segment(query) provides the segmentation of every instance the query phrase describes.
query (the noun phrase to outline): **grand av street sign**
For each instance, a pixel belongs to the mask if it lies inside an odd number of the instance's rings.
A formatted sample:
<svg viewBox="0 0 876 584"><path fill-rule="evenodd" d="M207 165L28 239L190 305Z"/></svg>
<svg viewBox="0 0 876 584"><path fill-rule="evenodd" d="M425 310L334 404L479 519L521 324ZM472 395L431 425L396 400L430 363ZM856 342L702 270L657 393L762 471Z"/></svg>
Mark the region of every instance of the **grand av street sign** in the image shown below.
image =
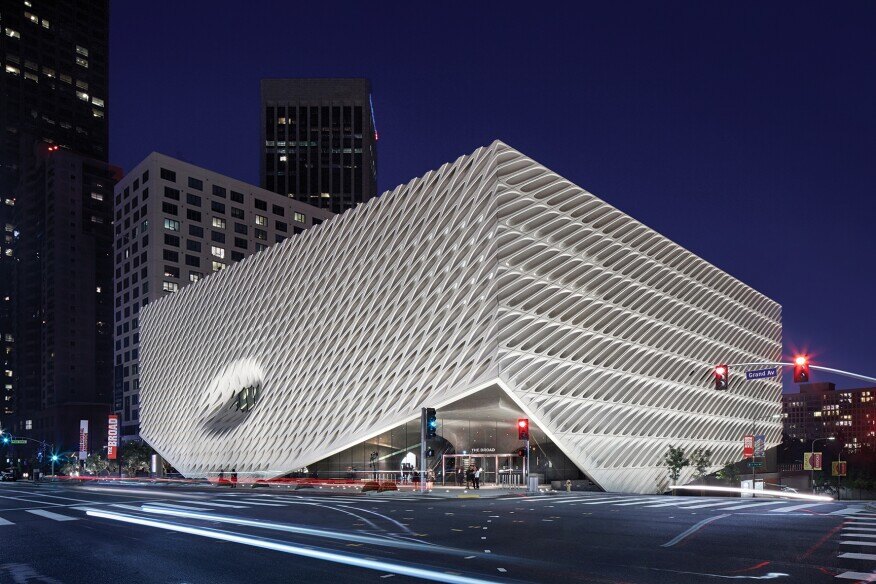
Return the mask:
<svg viewBox="0 0 876 584"><path fill-rule="evenodd" d="M23 439L13 439L9 442L12 444L20 445L28 443L27 442L27 440Z"/></svg>
<svg viewBox="0 0 876 584"><path fill-rule="evenodd" d="M746 379L751 380L768 378L772 378L777 376L777 368L773 368L765 369L758 370L746 371Z"/></svg>

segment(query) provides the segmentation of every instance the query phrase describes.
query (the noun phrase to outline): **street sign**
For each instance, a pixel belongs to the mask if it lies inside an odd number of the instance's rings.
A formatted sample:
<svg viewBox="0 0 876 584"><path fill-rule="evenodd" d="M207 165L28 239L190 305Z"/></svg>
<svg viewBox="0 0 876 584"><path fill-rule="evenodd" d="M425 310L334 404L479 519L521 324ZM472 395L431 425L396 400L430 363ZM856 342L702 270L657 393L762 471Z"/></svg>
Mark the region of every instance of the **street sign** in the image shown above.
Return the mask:
<svg viewBox="0 0 876 584"><path fill-rule="evenodd" d="M777 368L771 368L769 369L765 369L749 371L746 371L746 379L751 380L768 378L777 377Z"/></svg>
<svg viewBox="0 0 876 584"><path fill-rule="evenodd" d="M108 460L117 460L118 440L118 428L119 422L118 415L113 414L108 416L108 441L107 456Z"/></svg>
<svg viewBox="0 0 876 584"><path fill-rule="evenodd" d="M24 439L14 439L10 440L11 445L12 444L22 445L27 443L28 442Z"/></svg>
<svg viewBox="0 0 876 584"><path fill-rule="evenodd" d="M761 467L765 463L761 460L757 461L753 460L748 461L748 466L752 468L757 467Z"/></svg>
<svg viewBox="0 0 876 584"><path fill-rule="evenodd" d="M832 461L832 476L847 476L847 461Z"/></svg>
<svg viewBox="0 0 876 584"><path fill-rule="evenodd" d="M754 457L761 458L765 456L765 435L756 435L754 438Z"/></svg>
<svg viewBox="0 0 876 584"><path fill-rule="evenodd" d="M805 452L803 462L804 460L804 470L822 470L822 452Z"/></svg>
<svg viewBox="0 0 876 584"><path fill-rule="evenodd" d="M745 435L743 442L743 458L751 458L754 454L754 435Z"/></svg>

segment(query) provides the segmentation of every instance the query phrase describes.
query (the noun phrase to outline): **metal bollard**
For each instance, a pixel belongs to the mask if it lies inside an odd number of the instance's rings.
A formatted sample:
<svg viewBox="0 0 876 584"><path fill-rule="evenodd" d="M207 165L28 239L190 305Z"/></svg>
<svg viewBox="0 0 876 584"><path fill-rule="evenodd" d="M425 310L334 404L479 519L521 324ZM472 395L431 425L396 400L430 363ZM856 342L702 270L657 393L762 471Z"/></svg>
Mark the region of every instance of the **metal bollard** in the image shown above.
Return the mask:
<svg viewBox="0 0 876 584"><path fill-rule="evenodd" d="M568 493L572 492L571 491L571 488L572 484L571 480L570 480L567 479L566 483L565 481L566 491Z"/></svg>

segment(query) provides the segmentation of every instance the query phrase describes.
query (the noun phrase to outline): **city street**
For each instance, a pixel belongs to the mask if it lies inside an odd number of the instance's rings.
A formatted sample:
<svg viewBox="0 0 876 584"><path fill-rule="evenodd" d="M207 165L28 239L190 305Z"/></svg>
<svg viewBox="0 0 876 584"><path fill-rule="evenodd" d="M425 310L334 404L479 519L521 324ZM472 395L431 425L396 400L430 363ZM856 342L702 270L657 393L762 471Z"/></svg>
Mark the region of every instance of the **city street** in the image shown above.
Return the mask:
<svg viewBox="0 0 876 584"><path fill-rule="evenodd" d="M789 582L874 581L876 566L876 509L857 502L822 503L785 500L617 495L593 493L522 495L476 498L403 492L368 495L313 489L295 491L137 484L36 485L22 482L0 484L0 583L151 582L362 582L402 581L479 582L706 582L771 579Z"/></svg>

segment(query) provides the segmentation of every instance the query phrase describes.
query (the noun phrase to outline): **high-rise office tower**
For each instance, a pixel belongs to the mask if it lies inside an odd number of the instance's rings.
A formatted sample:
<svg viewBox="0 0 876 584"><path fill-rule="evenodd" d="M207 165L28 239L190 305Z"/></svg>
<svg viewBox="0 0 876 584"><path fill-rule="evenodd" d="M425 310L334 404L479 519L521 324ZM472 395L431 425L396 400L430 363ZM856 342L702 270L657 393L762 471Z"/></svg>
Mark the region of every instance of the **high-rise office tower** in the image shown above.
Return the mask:
<svg viewBox="0 0 876 584"><path fill-rule="evenodd" d="M42 163L35 156L34 142L56 145L63 150L76 152L96 161L107 161L108 47L108 0L79 0L75 2L61 2L53 0L0 0L0 59L3 63L0 73L0 224L2 231L0 242L0 356L3 360L3 382L0 386L0 424L8 424L19 396L26 403L40 400L32 395L19 393L15 388L19 375L15 368L17 346L14 283L17 235L22 229L16 222L16 206L28 197L27 184L19 188L23 166L37 167Z"/></svg>
<svg viewBox="0 0 876 584"><path fill-rule="evenodd" d="M80 420L88 420L92 439L89 448L100 446L99 438L104 436L112 389L112 338L113 300L112 215L114 186L121 176L121 170L107 164L46 143L36 143L33 156L24 157L15 209L15 220L19 230L16 249L15 287L12 302L16 319L15 330L18 413L14 434L45 442L62 452L77 449Z"/></svg>
<svg viewBox="0 0 876 584"><path fill-rule="evenodd" d="M114 409L120 416L122 437L129 439L139 434L139 359L140 313L143 307L205 277L289 237L297 235L331 217L332 213L200 167L157 153L152 153L125 176L115 188L115 384L113 394Z"/></svg>
<svg viewBox="0 0 876 584"><path fill-rule="evenodd" d="M340 213L377 195L377 137L370 91L370 83L366 78L345 79L262 79L261 84L261 114L260 179L262 187L312 205Z"/></svg>

